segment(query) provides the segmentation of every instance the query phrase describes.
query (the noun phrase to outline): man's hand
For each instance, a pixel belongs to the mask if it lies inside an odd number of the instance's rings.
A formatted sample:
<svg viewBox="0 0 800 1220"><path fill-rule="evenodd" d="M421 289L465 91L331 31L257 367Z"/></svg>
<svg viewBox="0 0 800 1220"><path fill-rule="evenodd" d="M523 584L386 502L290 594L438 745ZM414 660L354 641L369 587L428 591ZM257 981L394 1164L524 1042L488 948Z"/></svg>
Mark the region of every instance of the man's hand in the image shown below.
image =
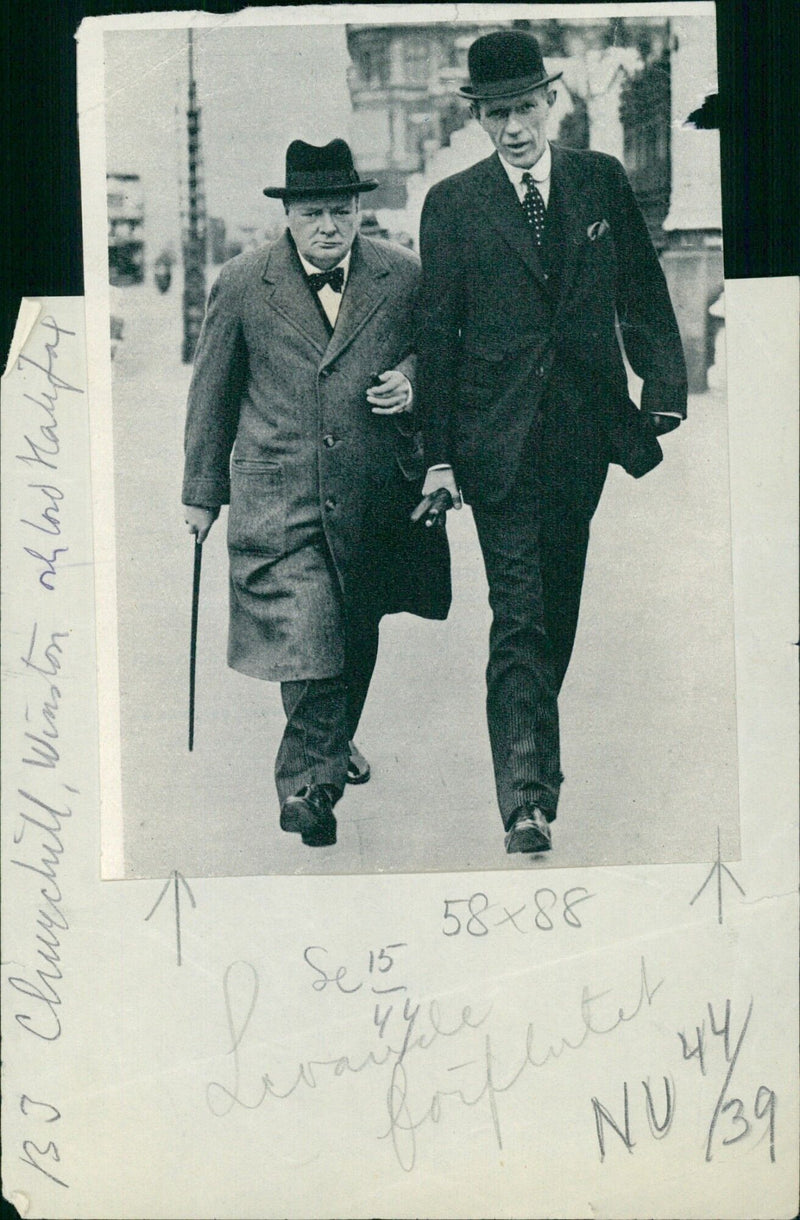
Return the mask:
<svg viewBox="0 0 800 1220"><path fill-rule="evenodd" d="M387 415L403 413L411 410L411 406L413 394L411 384L404 374L396 369L392 369L378 375L375 380L380 383L371 386L367 391L366 396L368 401L372 406L372 413L380 415Z"/></svg>
<svg viewBox="0 0 800 1220"><path fill-rule="evenodd" d="M461 509L462 501L451 466L431 467L427 473L422 490L422 500L411 515L411 520L415 522L421 520L429 527L443 522L449 508Z"/></svg>
<svg viewBox="0 0 800 1220"><path fill-rule="evenodd" d="M190 533L195 534L199 543L203 543L219 513L219 508L212 509L198 506L184 506L185 522Z"/></svg>
<svg viewBox="0 0 800 1220"><path fill-rule="evenodd" d="M444 526L446 519L446 512L454 506L450 492L444 488L439 488L437 491L425 496L413 511L410 518L413 524L423 520L425 527Z"/></svg>
<svg viewBox="0 0 800 1220"><path fill-rule="evenodd" d="M448 490L452 499L452 507L459 510L462 506L462 500L451 466L429 467L422 489L422 497L431 495L441 489Z"/></svg>

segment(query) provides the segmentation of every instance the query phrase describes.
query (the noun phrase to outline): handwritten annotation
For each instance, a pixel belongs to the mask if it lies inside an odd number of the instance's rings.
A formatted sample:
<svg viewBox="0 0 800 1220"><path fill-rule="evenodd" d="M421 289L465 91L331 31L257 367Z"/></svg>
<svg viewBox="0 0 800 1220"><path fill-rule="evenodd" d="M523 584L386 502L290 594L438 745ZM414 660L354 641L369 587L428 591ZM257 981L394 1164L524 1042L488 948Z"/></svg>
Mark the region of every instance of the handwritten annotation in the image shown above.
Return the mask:
<svg viewBox="0 0 800 1220"><path fill-rule="evenodd" d="M9 985L33 1002L25 1005L29 1011L15 1013L17 1022L35 1038L52 1042L62 1034L59 986L63 977L60 967L61 934L69 929L59 877L64 851L64 825L72 816L72 808L65 801L63 790L77 796L78 788L60 778L61 759L57 714L61 699L60 677L68 632L52 632L46 642L40 636L38 625L34 623L27 652L21 658L25 673L35 685L36 693L26 704L25 723L36 725L37 731L24 730L23 764L34 769L37 781L16 791L20 801L13 837L16 853L9 863L45 882L38 890L43 905L36 911L36 955L44 964L9 979Z"/></svg>
<svg viewBox="0 0 800 1220"><path fill-rule="evenodd" d="M74 814L69 800L79 792L77 788L60 777L62 761L58 717L62 696L60 681L68 632L41 633L38 624L34 623L26 653L20 658L25 676L34 684L35 692L26 703L22 764L33 769L30 785L16 790L20 802L13 831L15 853L9 864L25 871L34 880L41 903L34 913L34 942L31 948L32 963L7 980L20 998L15 1016L17 1023L36 1040L45 1044L57 1042L63 1031L61 987L64 977L62 969L62 938L70 926L64 908L64 896L60 878L65 849L65 833ZM23 1139L21 1160L64 1188L69 1186L55 1167L62 1161L55 1141L50 1139L44 1144L30 1138ZM23 1094L20 1104L23 1115L51 1123L60 1119L60 1111L48 1102L35 1101Z"/></svg>
<svg viewBox="0 0 800 1220"><path fill-rule="evenodd" d="M213 1115L223 1118L235 1109L252 1110L322 1088L359 1073L378 1073L383 1079L384 1112L376 1137L389 1141L400 1167L410 1173L417 1161L419 1137L425 1127L437 1124L457 1108L486 1107L498 1148L503 1149L501 1099L536 1069L580 1049L591 1040L606 1037L650 1008L664 980L653 981L643 956L623 1001L611 990L583 986L573 1011L568 1014L569 1032L554 1037L530 1019L518 1044L503 1040L501 1055L492 1040L492 1004L476 1011L472 1005L436 999L414 1000L401 970L407 946L401 942L364 951L361 971L335 960L325 946L307 946L302 957L310 970L309 991L319 994L332 990L354 1006L354 1017L362 1016L363 992L376 996L368 1029L373 1045L292 1064L247 1066L264 1039L248 1033L257 1011L261 984L255 965L242 961L232 963L225 971L222 988L230 1042L231 1070L227 1082L213 1081L206 1086L206 1102ZM434 1047L441 1087L432 1088Z"/></svg>
<svg viewBox="0 0 800 1220"><path fill-rule="evenodd" d="M696 1060L702 1079L707 1077L714 1052L713 1038L721 1038L722 1060L726 1069L723 1083L710 1110L705 1143L705 1160L710 1163L719 1149L738 1144L754 1132L753 1121L766 1123L757 1142L768 1136L769 1160L775 1164L775 1123L777 1096L774 1090L762 1083L755 1089L751 1111L741 1097L730 1095L735 1071L748 1033L754 1005L751 998L737 1035L732 1023L732 1005L729 997L725 1002L723 1019L712 1003L707 1003L708 1025L704 1018L689 1035L683 1030L677 1032L684 1063ZM604 1161L607 1154L607 1135L615 1135L628 1153L632 1153L637 1141L631 1114L629 1082L625 1080L622 1087L622 1104L614 1110L594 1096L591 1100L600 1159ZM676 1110L678 1085L671 1073L663 1076L663 1101L658 1115L649 1079L641 1081L647 1126L653 1139L664 1140L671 1131Z"/></svg>
<svg viewBox="0 0 800 1220"><path fill-rule="evenodd" d="M25 392L23 397L37 408L37 422L23 436L23 452L16 455L36 481L27 483L30 506L19 520L27 532L33 530L32 545L23 545L23 552L32 559L38 584L49 593L55 591L60 559L70 549L65 545L57 545L52 539L62 539L62 516L65 494L55 481L58 475L61 446L57 408L61 395L84 394L83 390L58 375L55 370L62 339L75 339L75 332L60 327L52 316L46 316L39 325L46 333L43 353L24 353L18 357L17 370L33 375L34 393Z"/></svg>
<svg viewBox="0 0 800 1220"><path fill-rule="evenodd" d="M64 1031L64 943L70 928L64 886L64 864L75 798L79 793L64 762L60 727L69 631L44 624L45 615L58 616L63 558L70 550L65 534L67 498L61 467L64 456L60 412L86 391L58 372L56 367L78 354L78 335L48 314L39 322L17 363L24 415L14 453L15 470L25 469L17 510L19 544L23 555L23 573L32 573L31 624L24 632L25 644L19 660L23 685L24 720L21 727L20 766L27 776L16 789L16 812L11 814L13 845L9 866L21 870L33 886L28 899L24 889L17 890L16 903L30 902L32 925L28 950L22 940L8 980L17 1025L41 1048L57 1044ZM19 1104L25 1123L20 1160L61 1187L69 1188L55 1138L62 1112L51 1101L21 1093ZM34 598L46 594L40 611Z"/></svg>
<svg viewBox="0 0 800 1220"><path fill-rule="evenodd" d="M45 1044L57 1042L63 1031L61 987L64 976L62 970L62 938L70 926L65 912L60 873L65 851L65 832L73 815L69 794L78 796L78 789L61 778L58 715L62 695L59 683L68 632L55 632L43 637L35 622L27 650L20 660L36 691L26 703L25 721L35 729L24 729L22 763L33 769L31 784L16 791L20 802L13 831L15 853L9 864L25 871L39 888L33 903L42 902L34 912L33 962L8 979L9 985L25 1002L17 1001L16 1022L32 1037ZM69 1186L55 1170L61 1159L56 1143L50 1138L44 1147L32 1139L23 1140L21 1160L64 1188ZM20 1103L23 1115L51 1123L60 1118L60 1112L48 1102L34 1101L23 1094Z"/></svg>
<svg viewBox="0 0 800 1220"><path fill-rule="evenodd" d="M594 897L584 886L574 886L561 895L549 887L540 887L534 892L532 908L526 903L512 910L500 903L491 903L484 892L476 892L468 898L445 899L442 931L445 936L454 937L463 934L479 938L488 935L491 929L506 926L523 935L536 931L551 932L562 923L576 930L583 926L576 907Z"/></svg>

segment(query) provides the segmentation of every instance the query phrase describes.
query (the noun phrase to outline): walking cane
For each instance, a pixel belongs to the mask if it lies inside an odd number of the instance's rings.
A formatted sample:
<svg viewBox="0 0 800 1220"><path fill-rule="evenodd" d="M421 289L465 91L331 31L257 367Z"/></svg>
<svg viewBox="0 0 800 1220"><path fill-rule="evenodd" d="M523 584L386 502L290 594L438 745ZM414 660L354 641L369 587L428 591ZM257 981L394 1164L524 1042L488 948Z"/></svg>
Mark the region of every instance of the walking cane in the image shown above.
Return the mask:
<svg viewBox="0 0 800 1220"><path fill-rule="evenodd" d="M195 533L192 603L190 645L189 706L188 750L193 751L196 674L196 654L199 596L202 555L202 543Z"/></svg>

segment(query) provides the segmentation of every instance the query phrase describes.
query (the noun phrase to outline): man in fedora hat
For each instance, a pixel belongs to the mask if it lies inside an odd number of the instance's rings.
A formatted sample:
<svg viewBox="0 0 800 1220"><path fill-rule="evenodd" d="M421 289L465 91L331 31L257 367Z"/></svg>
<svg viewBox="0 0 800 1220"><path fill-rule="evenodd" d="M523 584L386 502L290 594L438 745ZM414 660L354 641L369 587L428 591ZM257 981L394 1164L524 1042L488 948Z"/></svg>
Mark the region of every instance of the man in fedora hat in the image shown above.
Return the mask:
<svg viewBox="0 0 800 1220"><path fill-rule="evenodd" d="M338 138L321 148L296 140L287 149L285 185L263 192L284 202L288 228L275 242L229 261L212 289L196 354L186 421L183 500L188 527L202 542L224 503L229 503L230 610L228 664L249 676L279 682L287 719L275 766L282 829L298 833L309 847L336 842L335 806L346 783L369 779L369 766L352 744L376 659L379 621L384 613L405 611L444 619L450 600L449 555L445 532L414 529L408 519L424 473L420 439L413 413L415 367L411 331L419 274L418 257L405 249L359 235L359 197L378 183L359 179L348 145Z"/></svg>
<svg viewBox="0 0 800 1220"><path fill-rule="evenodd" d="M561 783L557 697L572 652L591 520L611 461L639 478L663 458L657 435L675 427L686 414L687 382L680 338L661 268L624 171L612 156L550 145L545 131L559 73L547 73L537 40L525 31L507 30L480 36L468 50L469 84L461 90L496 150L489 158L435 185L426 197L421 222L422 282L418 337L420 400L428 466L424 494L446 489L460 508L459 487L471 505L487 573L493 618L487 674L487 713L498 798L509 853L548 851ZM618 334L630 364L643 381L640 410L630 401Z"/></svg>

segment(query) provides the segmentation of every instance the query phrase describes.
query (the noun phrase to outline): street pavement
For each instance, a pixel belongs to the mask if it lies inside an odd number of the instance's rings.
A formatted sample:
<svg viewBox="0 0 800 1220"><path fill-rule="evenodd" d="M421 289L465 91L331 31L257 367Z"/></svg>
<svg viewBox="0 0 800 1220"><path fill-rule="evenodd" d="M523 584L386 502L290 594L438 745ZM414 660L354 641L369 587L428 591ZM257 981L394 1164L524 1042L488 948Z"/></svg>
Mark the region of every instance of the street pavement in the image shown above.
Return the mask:
<svg viewBox="0 0 800 1220"><path fill-rule="evenodd" d="M125 876L162 877L177 868L187 877L262 874L446 871L712 861L718 828L725 858L739 855L735 697L726 407L720 393L691 398L689 422L664 440L665 462L640 482L613 467L593 527L577 644L560 701L564 786L549 857L506 856L494 791L483 703L489 612L481 559L469 510L449 514L455 602L447 623L429 623L404 614L384 620L378 665L357 741L373 767L370 783L347 791L338 807L339 841L332 848L310 849L279 829L272 766L283 723L278 686L240 676L225 666L228 596L224 509L204 548L198 652L196 736L193 754L187 751L188 656L193 546L180 509L183 419L190 369L181 364L180 279L161 297L149 283L115 291L114 309L125 321L114 363L113 408Z"/></svg>

